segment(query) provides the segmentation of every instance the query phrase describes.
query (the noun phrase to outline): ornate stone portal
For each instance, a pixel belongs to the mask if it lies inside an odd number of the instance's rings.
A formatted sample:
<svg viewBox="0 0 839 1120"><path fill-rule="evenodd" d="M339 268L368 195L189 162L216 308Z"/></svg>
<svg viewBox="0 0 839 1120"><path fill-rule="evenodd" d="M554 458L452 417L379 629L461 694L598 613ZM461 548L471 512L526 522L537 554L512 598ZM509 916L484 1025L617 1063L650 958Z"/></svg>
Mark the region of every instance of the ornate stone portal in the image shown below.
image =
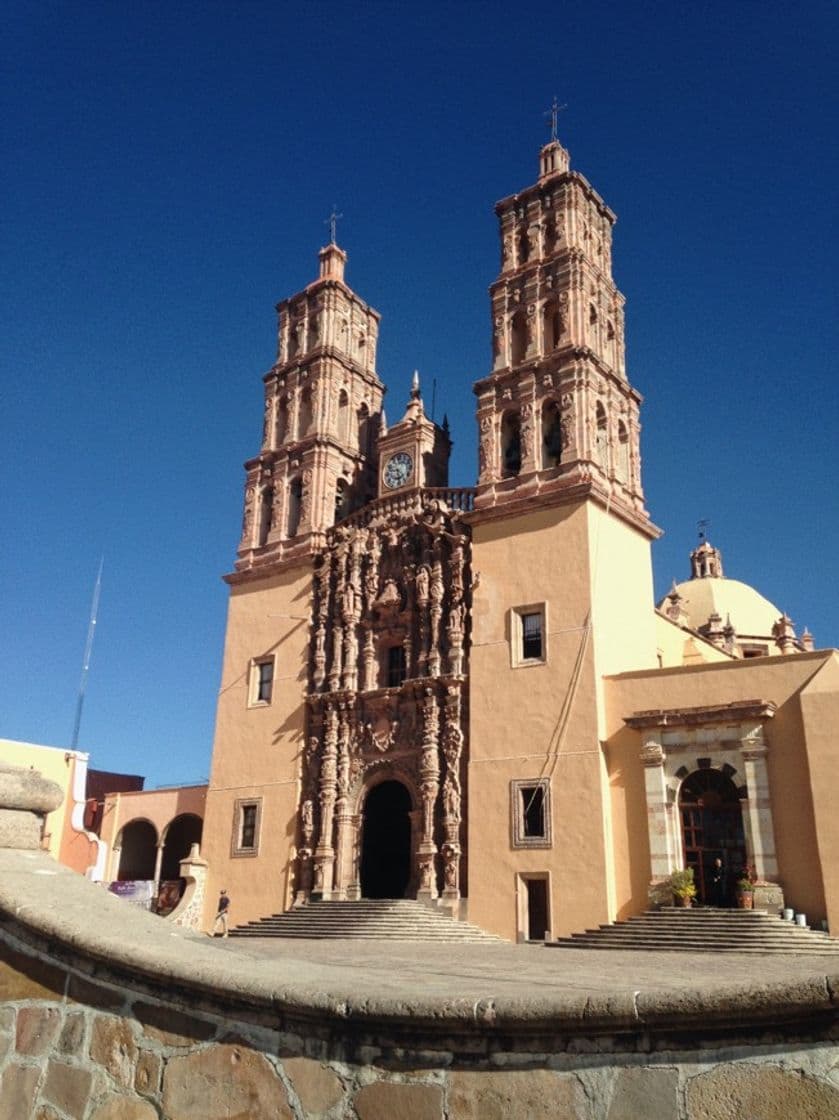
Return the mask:
<svg viewBox="0 0 839 1120"><path fill-rule="evenodd" d="M459 899L463 864L464 754L468 723L466 681L470 610L470 535L462 515L471 505L471 491L414 489L375 502L327 533L327 544L315 561L310 652L309 722L299 818L300 839L296 898L350 899L362 897L361 848L365 802L371 789L385 780L401 782L411 798L411 839L407 894L412 897Z"/></svg>

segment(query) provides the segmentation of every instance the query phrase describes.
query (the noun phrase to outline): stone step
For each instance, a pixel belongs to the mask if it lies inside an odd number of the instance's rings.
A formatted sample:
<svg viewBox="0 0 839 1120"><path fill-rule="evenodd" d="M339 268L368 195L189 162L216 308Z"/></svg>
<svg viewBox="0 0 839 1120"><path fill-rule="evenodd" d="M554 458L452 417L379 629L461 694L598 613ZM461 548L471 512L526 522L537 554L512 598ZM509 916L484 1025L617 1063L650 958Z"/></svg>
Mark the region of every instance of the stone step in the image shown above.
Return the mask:
<svg viewBox="0 0 839 1120"><path fill-rule="evenodd" d="M562 947L648 951L734 952L804 955L811 954L831 956L839 954L839 942L822 931L816 931L787 922L764 911L708 909L671 909L646 912L624 921L604 925L549 943L551 947Z"/></svg>
<svg viewBox="0 0 839 1120"><path fill-rule="evenodd" d="M488 933L469 923L458 921L417 901L409 900L354 900L356 901L315 902L236 927L229 932L233 937L262 937L327 939L376 939L410 941L487 942L503 943L502 939Z"/></svg>

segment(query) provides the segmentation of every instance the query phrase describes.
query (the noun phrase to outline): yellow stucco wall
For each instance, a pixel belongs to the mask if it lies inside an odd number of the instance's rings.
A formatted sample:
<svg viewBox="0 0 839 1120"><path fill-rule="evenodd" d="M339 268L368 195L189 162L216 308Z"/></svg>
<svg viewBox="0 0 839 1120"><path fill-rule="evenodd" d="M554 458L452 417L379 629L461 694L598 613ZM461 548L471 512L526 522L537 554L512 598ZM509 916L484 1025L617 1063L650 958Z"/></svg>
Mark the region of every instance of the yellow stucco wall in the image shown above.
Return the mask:
<svg viewBox="0 0 839 1120"><path fill-rule="evenodd" d="M0 759L12 765L36 769L45 778L57 783L64 792L64 799L59 808L46 815L45 834L48 839L47 849L54 858L59 858L65 830L70 828L70 820L73 804L73 780L77 761L75 752L66 749L0 739Z"/></svg>
<svg viewBox="0 0 839 1120"><path fill-rule="evenodd" d="M625 727L623 717L645 710L720 705L746 699L770 701L777 705L777 713L765 722L768 770L779 878L789 903L816 921L827 916L833 929L839 929L839 829L835 822L835 777L837 757L836 729L839 725L839 672L836 653L819 652L669 669L650 673L626 673L606 681L609 779L611 786L618 913L626 915L645 908L650 869L643 769L639 761L641 735Z"/></svg>
<svg viewBox="0 0 839 1120"><path fill-rule="evenodd" d="M206 921L210 921L220 888L227 888L232 900L231 920L237 924L281 910L289 906L302 747L305 724L305 695L307 684L311 564L308 560L277 575L231 588L221 685L219 693L211 777L207 797L203 854L210 864ZM236 801L250 798L261 799L258 854L234 856L231 852ZM270 705L249 706L252 660L273 654L275 658L273 693Z"/></svg>

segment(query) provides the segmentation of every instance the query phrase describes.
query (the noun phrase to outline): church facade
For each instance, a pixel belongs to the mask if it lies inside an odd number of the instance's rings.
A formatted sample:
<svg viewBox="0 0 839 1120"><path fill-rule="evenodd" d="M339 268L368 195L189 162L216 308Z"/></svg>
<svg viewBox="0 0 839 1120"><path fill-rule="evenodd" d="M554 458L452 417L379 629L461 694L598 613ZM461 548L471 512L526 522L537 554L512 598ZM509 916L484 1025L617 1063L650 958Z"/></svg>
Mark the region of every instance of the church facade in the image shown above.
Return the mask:
<svg viewBox="0 0 839 1120"><path fill-rule="evenodd" d="M719 855L733 873L752 865L770 906L788 899L839 926L839 836L816 778L827 776L837 751L823 721L839 714L839 660L796 637L789 618L749 620L741 642L731 611L723 621L713 600L708 625L689 616L693 581L724 580L706 545L693 554L693 577L654 608L650 548L659 533L645 508L641 474L639 395L626 379L622 298L611 274L612 212L554 139L541 150L538 181L497 204L502 266L491 288L492 368L476 385L480 475L472 489L448 486L449 431L427 417L416 375L403 417L388 427L375 359L380 316L346 285L344 252L333 241L320 252L319 276L302 292L280 303L277 360L266 375L262 448L247 464L242 535L230 584L230 604L203 847L209 866L211 900L223 885L235 900L237 922L257 918L315 899L415 897L514 940L562 934L643 910L676 868L693 865L702 895L706 870Z"/></svg>

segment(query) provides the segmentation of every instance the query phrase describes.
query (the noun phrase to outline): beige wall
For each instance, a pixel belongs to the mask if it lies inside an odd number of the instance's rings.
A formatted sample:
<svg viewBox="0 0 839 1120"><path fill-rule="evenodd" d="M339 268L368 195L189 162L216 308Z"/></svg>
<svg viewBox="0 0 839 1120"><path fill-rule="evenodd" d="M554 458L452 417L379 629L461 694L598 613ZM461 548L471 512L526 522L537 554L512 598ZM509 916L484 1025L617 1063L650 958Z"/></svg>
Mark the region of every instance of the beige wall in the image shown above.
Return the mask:
<svg viewBox="0 0 839 1120"><path fill-rule="evenodd" d="M210 921L220 888L227 888L232 900L231 920L238 923L268 915L290 906L301 751L305 726L305 697L307 685L311 564L309 560L282 573L233 587L231 593L204 836L203 854L209 863L206 921ZM231 855L236 801L249 798L262 799L258 851L257 855ZM275 655L274 684L271 704L258 707L249 706L251 659Z"/></svg>
<svg viewBox="0 0 839 1120"><path fill-rule="evenodd" d="M101 839L108 845L108 853L106 879L111 882L117 878L119 855L119 842L123 829L133 821L142 820L150 822L155 828L159 845L165 841L166 830L175 818L185 814L191 814L204 819L207 787L202 786L172 787L156 790L119 792L106 795L100 832Z"/></svg>
<svg viewBox="0 0 839 1120"><path fill-rule="evenodd" d="M625 915L644 909L650 873L646 807L640 751L641 735L626 728L622 719L636 711L720 705L746 699L770 701L778 706L774 717L766 721L767 764L780 880L788 903L817 921L827 916L834 930L839 930L839 833L832 804L835 787L836 729L839 725L839 672L836 653L820 652L616 676L607 681L608 765L612 794L618 912Z"/></svg>
<svg viewBox="0 0 839 1120"><path fill-rule="evenodd" d="M656 637L649 539L591 501L473 525L473 573L480 573L474 596L470 670L469 865L469 915L472 920L509 938L517 936L516 876L546 871L550 878L551 931L557 936L606 921L614 914L616 899L612 861L613 842L609 780L599 745L605 722L601 682L603 674L625 669L656 666ZM511 846L510 781L535 778L551 778L553 842L549 849L516 849ZM547 609L547 663L536 666L511 666L511 609L545 602ZM585 631L591 607L591 630Z"/></svg>
<svg viewBox="0 0 839 1120"><path fill-rule="evenodd" d="M684 629L665 616L656 611L654 617L658 665L666 668L694 664L727 662L732 660L732 656L701 637Z"/></svg>

